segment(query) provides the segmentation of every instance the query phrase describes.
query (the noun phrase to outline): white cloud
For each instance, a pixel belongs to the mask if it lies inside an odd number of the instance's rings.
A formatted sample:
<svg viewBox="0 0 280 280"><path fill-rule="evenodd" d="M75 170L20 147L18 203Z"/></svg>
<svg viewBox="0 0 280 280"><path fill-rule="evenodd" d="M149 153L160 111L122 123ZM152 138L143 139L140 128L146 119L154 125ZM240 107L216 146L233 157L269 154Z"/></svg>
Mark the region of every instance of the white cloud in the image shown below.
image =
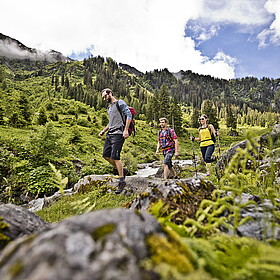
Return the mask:
<svg viewBox="0 0 280 280"><path fill-rule="evenodd" d="M206 18L212 22L235 23L246 25L262 25L267 23L270 19L267 12L264 8L264 5L267 0L208 0L204 0L204 3L202 13L202 17Z"/></svg>
<svg viewBox="0 0 280 280"><path fill-rule="evenodd" d="M211 75L218 78L230 79L235 76L234 75L234 67L237 62L236 58L233 58L225 54L220 50L215 56L212 60L206 60L203 65L203 69L200 69L199 73L207 75L208 74L209 76L209 71L211 71L214 73L219 73L223 72L223 76L217 75Z"/></svg>
<svg viewBox="0 0 280 280"><path fill-rule="evenodd" d="M10 58L28 59L33 60L41 60L56 61L54 56L51 55L51 53L38 50L34 51L36 50L30 51L21 49L15 42L11 42L8 40L3 40L5 41L0 41L0 55L3 56Z"/></svg>
<svg viewBox="0 0 280 280"><path fill-rule="evenodd" d="M187 27L188 31L191 31L192 33L192 38L194 38L198 45L202 42L206 41L217 35L219 35L218 34L220 27L219 25L215 25L207 23L206 24L202 21L204 20L199 20L195 22L192 21L188 23Z"/></svg>
<svg viewBox="0 0 280 280"><path fill-rule="evenodd" d="M0 32L1 32L20 41L27 46L43 50L53 49L69 56L73 52L81 52L94 45L92 51L94 55L109 56L119 62L130 64L141 71L148 71L156 69L168 68L170 71L189 70L222 78L234 78L234 60L229 60L228 56L219 53L211 60L196 49L194 42L191 38L184 38L185 26L189 20L201 18L212 23L225 22L233 22L243 24L264 24L267 20L267 12L263 7L266 0L138 0L82 0L78 1L70 0L51 0L47 1L25 0L1 0ZM200 40L206 40L217 33L217 27L213 23L210 28L205 29L200 35Z"/></svg>
<svg viewBox="0 0 280 280"><path fill-rule="evenodd" d="M265 47L271 44L278 46L280 45L280 0L268 0L265 5L265 7L267 11L275 16L274 20L268 28L259 33L258 38L260 42L258 47Z"/></svg>

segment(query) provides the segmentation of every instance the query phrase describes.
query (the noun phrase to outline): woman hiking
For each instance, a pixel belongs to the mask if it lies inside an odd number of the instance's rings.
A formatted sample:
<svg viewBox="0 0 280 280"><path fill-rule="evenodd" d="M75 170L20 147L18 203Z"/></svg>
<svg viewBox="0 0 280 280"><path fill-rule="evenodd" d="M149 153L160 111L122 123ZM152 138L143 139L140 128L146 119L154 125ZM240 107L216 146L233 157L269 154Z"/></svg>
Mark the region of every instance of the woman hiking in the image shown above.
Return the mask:
<svg viewBox="0 0 280 280"><path fill-rule="evenodd" d="M199 119L201 125L198 130L199 135L197 138L193 136L190 136L190 140L193 141L200 141L200 147L203 159L206 164L207 176L211 174L210 170L211 162L211 158L213 153L215 149L214 141L215 137L219 135L219 131L216 131L213 125L209 123L207 115L204 114L203 113Z"/></svg>

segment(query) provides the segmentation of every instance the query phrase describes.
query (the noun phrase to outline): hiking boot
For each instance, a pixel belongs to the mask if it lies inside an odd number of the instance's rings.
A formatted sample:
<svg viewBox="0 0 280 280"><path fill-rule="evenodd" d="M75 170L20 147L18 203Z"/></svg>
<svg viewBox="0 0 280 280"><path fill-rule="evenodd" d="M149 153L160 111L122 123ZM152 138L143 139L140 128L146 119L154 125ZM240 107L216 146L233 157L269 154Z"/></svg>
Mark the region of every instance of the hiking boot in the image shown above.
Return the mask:
<svg viewBox="0 0 280 280"><path fill-rule="evenodd" d="M126 176L128 176L129 172L129 170L125 168L123 168L123 175L125 180Z"/></svg>
<svg viewBox="0 0 280 280"><path fill-rule="evenodd" d="M115 194L120 194L124 189L126 185L126 182L124 181L120 181L116 190L115 189Z"/></svg>

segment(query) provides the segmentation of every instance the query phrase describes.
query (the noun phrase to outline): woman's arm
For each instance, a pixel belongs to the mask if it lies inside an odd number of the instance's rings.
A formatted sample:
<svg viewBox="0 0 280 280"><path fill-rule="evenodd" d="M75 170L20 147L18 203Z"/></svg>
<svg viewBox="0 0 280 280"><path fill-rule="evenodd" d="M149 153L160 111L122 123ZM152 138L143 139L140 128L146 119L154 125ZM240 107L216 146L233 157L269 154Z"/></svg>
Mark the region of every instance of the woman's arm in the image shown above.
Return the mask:
<svg viewBox="0 0 280 280"><path fill-rule="evenodd" d="M219 132L215 130L214 126L211 124L209 126L213 135L216 136L220 135L219 134Z"/></svg>

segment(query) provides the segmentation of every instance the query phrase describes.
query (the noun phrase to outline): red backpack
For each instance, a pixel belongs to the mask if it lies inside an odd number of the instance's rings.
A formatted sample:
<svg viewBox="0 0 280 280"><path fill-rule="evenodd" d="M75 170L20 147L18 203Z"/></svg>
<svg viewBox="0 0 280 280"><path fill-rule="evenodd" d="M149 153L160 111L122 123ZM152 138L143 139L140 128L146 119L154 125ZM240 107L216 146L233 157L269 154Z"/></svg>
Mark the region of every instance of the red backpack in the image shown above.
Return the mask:
<svg viewBox="0 0 280 280"><path fill-rule="evenodd" d="M129 126L128 131L129 135L129 137L132 133L134 137L135 135L135 130L136 132L135 126L135 122L134 117L136 114L136 110L133 108L128 106L129 109L132 115L132 119ZM123 122L125 126L126 121L126 117L121 110L119 106L118 102L117 100L116 104L118 111L119 111L123 121Z"/></svg>

